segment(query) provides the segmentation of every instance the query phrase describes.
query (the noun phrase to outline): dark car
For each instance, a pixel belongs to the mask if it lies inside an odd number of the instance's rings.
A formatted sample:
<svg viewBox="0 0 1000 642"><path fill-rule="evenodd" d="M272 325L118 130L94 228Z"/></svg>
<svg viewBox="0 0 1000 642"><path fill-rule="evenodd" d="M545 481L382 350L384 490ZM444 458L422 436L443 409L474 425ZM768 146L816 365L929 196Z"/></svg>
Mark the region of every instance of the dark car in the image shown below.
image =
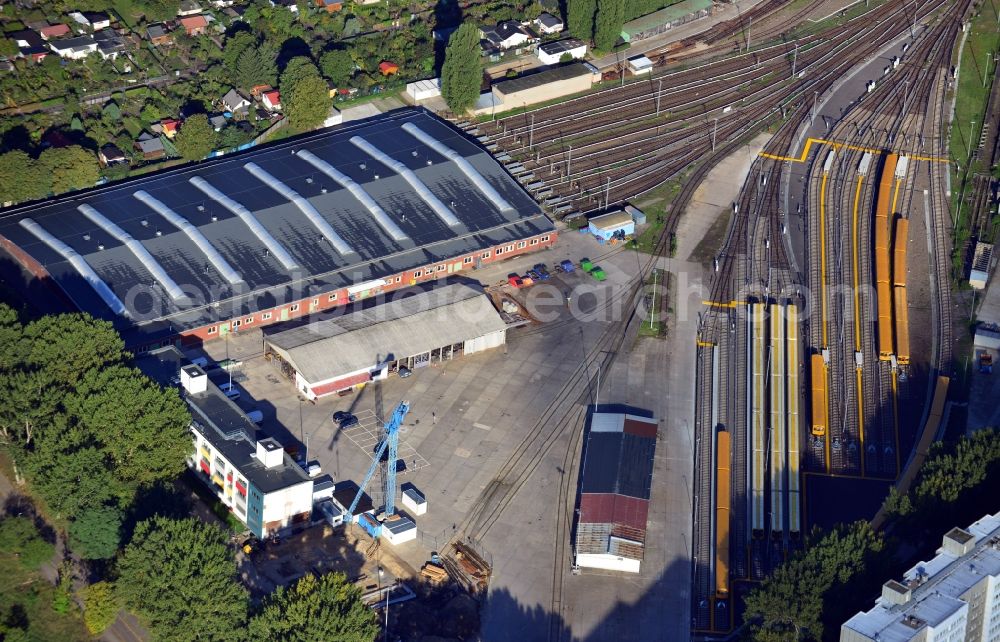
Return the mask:
<svg viewBox="0 0 1000 642"><path fill-rule="evenodd" d="M339 423L341 421L346 417L352 414L346 411L339 410L334 412L332 417L334 421Z"/></svg>
<svg viewBox="0 0 1000 642"><path fill-rule="evenodd" d="M406 378L412 375L412 370L405 366L401 366L398 371L398 376L401 378Z"/></svg>
<svg viewBox="0 0 1000 642"><path fill-rule="evenodd" d="M358 424L358 418L352 414L346 412L346 415L337 420L338 426L342 429Z"/></svg>

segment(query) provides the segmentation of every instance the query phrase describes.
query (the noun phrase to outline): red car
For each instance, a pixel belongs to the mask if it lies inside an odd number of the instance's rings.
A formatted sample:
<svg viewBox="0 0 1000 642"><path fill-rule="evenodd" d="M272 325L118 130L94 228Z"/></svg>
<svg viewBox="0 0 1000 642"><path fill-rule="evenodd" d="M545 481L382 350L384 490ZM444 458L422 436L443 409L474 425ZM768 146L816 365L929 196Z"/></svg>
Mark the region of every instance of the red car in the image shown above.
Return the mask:
<svg viewBox="0 0 1000 642"><path fill-rule="evenodd" d="M520 276L516 274L510 274L508 277L508 281L511 286L515 288L522 288L523 282Z"/></svg>

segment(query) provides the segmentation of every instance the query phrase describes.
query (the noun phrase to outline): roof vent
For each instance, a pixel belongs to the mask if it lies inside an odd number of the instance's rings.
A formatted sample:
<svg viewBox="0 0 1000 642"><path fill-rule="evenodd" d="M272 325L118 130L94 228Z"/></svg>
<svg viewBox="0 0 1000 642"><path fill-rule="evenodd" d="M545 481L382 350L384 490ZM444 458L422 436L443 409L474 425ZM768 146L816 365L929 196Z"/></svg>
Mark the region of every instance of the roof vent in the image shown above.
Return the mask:
<svg viewBox="0 0 1000 642"><path fill-rule="evenodd" d="M379 174L375 174L374 177L376 180L380 178Z"/></svg>
<svg viewBox="0 0 1000 642"><path fill-rule="evenodd" d="M204 205L199 205L198 204L197 209L199 212L203 212L205 209Z"/></svg>
<svg viewBox="0 0 1000 642"><path fill-rule="evenodd" d="M218 216L213 214L211 217L211 219L213 222L217 222L218 220Z"/></svg>
<svg viewBox="0 0 1000 642"><path fill-rule="evenodd" d="M321 193L325 194L328 192L327 188L323 187L321 187Z"/></svg>
<svg viewBox="0 0 1000 642"><path fill-rule="evenodd" d="M97 247L99 251L100 250L104 250L105 248L105 246L103 244L99 243Z"/></svg>
<svg viewBox="0 0 1000 642"><path fill-rule="evenodd" d="M313 182L313 178L311 177L307 177L306 179L306 183L308 184L312 184Z"/></svg>
<svg viewBox="0 0 1000 642"><path fill-rule="evenodd" d="M362 171L366 170L366 165L365 163L361 163L359 166L359 167Z"/></svg>
<svg viewBox="0 0 1000 642"><path fill-rule="evenodd" d="M144 227L148 227L148 220L146 219L142 219L141 221L141 225Z"/></svg>
<svg viewBox="0 0 1000 642"><path fill-rule="evenodd" d="M427 166L431 166L432 164L432 160L428 159L426 162Z"/></svg>
<svg viewBox="0 0 1000 642"><path fill-rule="evenodd" d="M83 236L83 240L85 241L89 241L91 240L91 236L88 234L84 234Z"/></svg>
<svg viewBox="0 0 1000 642"><path fill-rule="evenodd" d="M413 157L417 157L418 156L418 152L415 150L414 149L411 153Z"/></svg>
<svg viewBox="0 0 1000 642"><path fill-rule="evenodd" d="M155 234L156 234L157 238L158 237L162 236L162 231L158 229L157 229Z"/></svg>

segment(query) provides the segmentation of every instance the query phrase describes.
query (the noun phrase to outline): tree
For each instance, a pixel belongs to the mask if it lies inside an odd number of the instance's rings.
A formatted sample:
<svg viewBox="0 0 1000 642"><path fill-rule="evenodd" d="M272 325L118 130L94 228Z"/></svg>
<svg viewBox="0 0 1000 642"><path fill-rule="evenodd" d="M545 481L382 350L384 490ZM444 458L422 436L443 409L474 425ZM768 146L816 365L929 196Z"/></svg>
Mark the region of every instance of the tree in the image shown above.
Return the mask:
<svg viewBox="0 0 1000 642"><path fill-rule="evenodd" d="M284 95L291 94L296 86L303 80L307 78L321 78L319 70L310 58L303 56L298 56L291 59L287 64L281 74L279 86L280 92Z"/></svg>
<svg viewBox="0 0 1000 642"><path fill-rule="evenodd" d="M209 122L206 114L195 114L184 120L176 136L175 145L178 151L185 160L192 161L202 160L215 149L216 145L217 134Z"/></svg>
<svg viewBox="0 0 1000 642"><path fill-rule="evenodd" d="M377 618L372 610L366 607L360 599L360 590L348 582L343 573L329 573L318 579L312 574L305 575L291 588L280 587L266 600L261 609L249 622L249 638L257 640L278 639L287 642L311 642L315 640L335 640L339 642L372 642L379 633Z"/></svg>
<svg viewBox="0 0 1000 642"><path fill-rule="evenodd" d="M42 197L48 192L47 182L41 179L40 172L35 170L35 161L25 152L18 150L13 150L0 155L0 203L11 202L19 202Z"/></svg>
<svg viewBox="0 0 1000 642"><path fill-rule="evenodd" d="M73 564L71 560L65 559L60 566L58 574L58 581L52 599L52 609L58 613L66 614L71 609L73 602L72 598L73 568Z"/></svg>
<svg viewBox="0 0 1000 642"><path fill-rule="evenodd" d="M289 125L299 131L307 131L320 126L329 114L331 105L327 85L323 79L317 76L306 76L293 85L291 91L287 92L282 91L282 107L289 121Z"/></svg>
<svg viewBox="0 0 1000 642"><path fill-rule="evenodd" d="M149 22L156 22L170 19L175 17L179 8L180 0L135 0L134 4L137 9L143 13Z"/></svg>
<svg viewBox="0 0 1000 642"><path fill-rule="evenodd" d="M115 621L120 606L112 584L105 581L100 581L86 587L83 592L84 610L84 622L90 632L94 635L100 635Z"/></svg>
<svg viewBox="0 0 1000 642"><path fill-rule="evenodd" d="M56 194L87 187L93 186L99 178L99 167L95 154L79 146L69 146L60 148L49 148L42 152L38 162L41 168L51 179L51 189Z"/></svg>
<svg viewBox="0 0 1000 642"><path fill-rule="evenodd" d="M595 20L594 43L596 50L610 51L614 46L620 36L624 20L625 11L624 0L597 0L597 11Z"/></svg>
<svg viewBox="0 0 1000 642"><path fill-rule="evenodd" d="M482 65L478 29L472 22L465 22L450 36L442 69L441 80L442 94L451 111L457 114L462 114L472 107L478 98L482 79Z"/></svg>
<svg viewBox="0 0 1000 642"><path fill-rule="evenodd" d="M245 48L237 59L234 72L237 86L248 92L258 85L274 85L277 81L277 68L275 60L275 54L272 48L266 44L260 46L252 45Z"/></svg>
<svg viewBox="0 0 1000 642"><path fill-rule="evenodd" d="M379 631L376 616L360 601L360 590L347 582L346 576L341 573L330 573L318 578L313 575L306 575L290 589L281 586L266 600L261 609L250 621L250 636L255 639L265 639L269 637L292 641L325 640L337 640L345 642L360 642L373 640Z"/></svg>
<svg viewBox="0 0 1000 642"><path fill-rule="evenodd" d="M7 38L0 38L0 56L8 58L13 58L17 56L19 52L19 48L14 40Z"/></svg>
<svg viewBox="0 0 1000 642"><path fill-rule="evenodd" d="M324 76L337 86L340 87L346 86L352 77L355 71L355 64L349 52L341 49L335 49L324 53L320 59L320 65Z"/></svg>
<svg viewBox="0 0 1000 642"><path fill-rule="evenodd" d="M157 638L181 642L201 640L244 640L248 600L247 592L237 580L237 568L233 551L227 544L225 533L219 528L194 518L176 520L163 517L154 517L138 524L130 544L125 549L119 561L117 591L125 606L143 615Z"/></svg>
<svg viewBox="0 0 1000 642"><path fill-rule="evenodd" d="M96 508L90 508L82 512L71 524L69 528L69 540L71 548L84 559L108 559L115 555L121 542L121 529L123 518L122 512L108 505Z"/></svg>
<svg viewBox="0 0 1000 642"><path fill-rule="evenodd" d="M588 42L592 41L594 36L594 21L597 8L596 0L568 0L567 5L567 19L569 31L574 36Z"/></svg>
<svg viewBox="0 0 1000 642"><path fill-rule="evenodd" d="M822 618L824 606L838 600L833 593L857 575L874 570L873 560L883 547L882 537L873 530L868 522L860 521L845 527L839 527L828 533L784 564L746 597L746 620L755 622L752 627L753 639L759 642L790 641L821 639L823 631Z"/></svg>
<svg viewBox="0 0 1000 642"><path fill-rule="evenodd" d="M23 567L32 570L39 568L42 564L50 560L55 553L55 547L43 539L31 518L19 516L0 519L0 554L7 555L12 555L18 559Z"/></svg>
<svg viewBox="0 0 1000 642"><path fill-rule="evenodd" d="M103 451L111 463L116 477L126 484L148 487L160 481L174 478L183 471L185 458L192 447L188 429L191 419L187 407L173 388L164 389L136 369L119 365L88 372L77 387L77 391L66 398L65 405L68 412L77 419L79 427L103 445Z"/></svg>

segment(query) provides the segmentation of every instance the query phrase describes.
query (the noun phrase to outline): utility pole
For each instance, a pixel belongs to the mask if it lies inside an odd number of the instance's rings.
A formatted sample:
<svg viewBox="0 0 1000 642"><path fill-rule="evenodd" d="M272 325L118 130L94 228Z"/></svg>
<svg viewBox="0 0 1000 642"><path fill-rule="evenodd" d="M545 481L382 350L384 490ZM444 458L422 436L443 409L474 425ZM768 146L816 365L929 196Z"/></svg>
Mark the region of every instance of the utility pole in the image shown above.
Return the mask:
<svg viewBox="0 0 1000 642"><path fill-rule="evenodd" d="M656 116L658 117L660 113L660 98L662 90L662 79L660 79L658 83L658 89L656 99Z"/></svg>
<svg viewBox="0 0 1000 642"><path fill-rule="evenodd" d="M716 150L716 138L717 132L718 118L715 118L715 120L712 135L712 148L713 154Z"/></svg>
<svg viewBox="0 0 1000 642"><path fill-rule="evenodd" d="M610 204L609 197L610 199L610 176L607 177L606 188L606 208L609 208Z"/></svg>
<svg viewBox="0 0 1000 642"><path fill-rule="evenodd" d="M818 91L814 91L814 103L812 111L811 120L811 124L813 124L816 116L817 110L818 95Z"/></svg>
<svg viewBox="0 0 1000 642"><path fill-rule="evenodd" d="M568 150L568 155L567 159L566 170L567 178L569 178L571 170L572 152L572 145L569 145Z"/></svg>
<svg viewBox="0 0 1000 642"><path fill-rule="evenodd" d="M747 32L747 53L749 54L751 47L751 40L752 18L752 14L749 18L749 22Z"/></svg>
<svg viewBox="0 0 1000 642"><path fill-rule="evenodd" d="M532 112L531 117L529 132L529 149L533 148L533 133L534 119L534 115Z"/></svg>
<svg viewBox="0 0 1000 642"><path fill-rule="evenodd" d="M983 87L986 87L989 65L990 62L993 57L992 53L987 55L984 67L984 72Z"/></svg>
<svg viewBox="0 0 1000 642"><path fill-rule="evenodd" d="M796 73L797 63L797 59L798 43L796 42L793 55L792 78L794 79Z"/></svg>
<svg viewBox="0 0 1000 642"><path fill-rule="evenodd" d="M971 165L972 156L973 150L973 142L974 130L976 122L975 120L972 120L970 126L969 149L969 164Z"/></svg>
<svg viewBox="0 0 1000 642"><path fill-rule="evenodd" d="M650 330L653 330L654 315L655 317L657 309L656 298L656 288L657 270L654 268L653 273L654 278L653 285L652 309L650 312Z"/></svg>

